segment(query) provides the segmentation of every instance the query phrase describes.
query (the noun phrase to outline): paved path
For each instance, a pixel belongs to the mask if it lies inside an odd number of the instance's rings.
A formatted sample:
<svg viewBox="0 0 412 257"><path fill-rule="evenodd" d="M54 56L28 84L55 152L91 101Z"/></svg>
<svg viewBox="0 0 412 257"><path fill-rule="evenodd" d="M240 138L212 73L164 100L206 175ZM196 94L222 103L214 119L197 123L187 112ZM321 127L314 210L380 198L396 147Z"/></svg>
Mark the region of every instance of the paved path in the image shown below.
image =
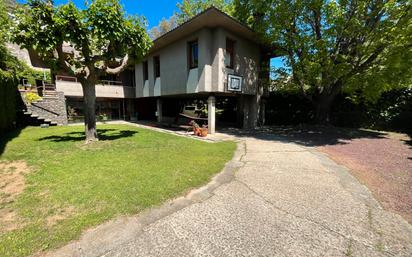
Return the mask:
<svg viewBox="0 0 412 257"><path fill-rule="evenodd" d="M208 185L161 207L143 213L135 217L121 219L105 224L85 233L81 240L56 251L50 256L248 256L412 256L412 226L399 216L381 209L368 190L350 175L345 168L338 165L313 149L278 140L273 137L261 135L257 137L242 137L233 160L226 167L224 172L218 176Z"/></svg>

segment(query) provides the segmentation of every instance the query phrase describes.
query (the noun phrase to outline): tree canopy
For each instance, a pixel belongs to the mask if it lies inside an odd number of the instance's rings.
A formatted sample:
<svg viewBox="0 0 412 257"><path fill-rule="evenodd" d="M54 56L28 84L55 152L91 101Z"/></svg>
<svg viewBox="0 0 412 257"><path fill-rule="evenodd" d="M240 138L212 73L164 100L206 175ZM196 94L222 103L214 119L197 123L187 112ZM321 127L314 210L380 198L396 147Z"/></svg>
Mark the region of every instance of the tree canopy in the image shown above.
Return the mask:
<svg viewBox="0 0 412 257"><path fill-rule="evenodd" d="M186 21L210 7L213 6L230 15L233 15L234 9L234 5L232 4L233 0L183 0L182 2L177 4L178 9L177 16L178 23L180 24Z"/></svg>
<svg viewBox="0 0 412 257"><path fill-rule="evenodd" d="M261 33L263 39L276 47L276 51L284 55L295 85L299 88L301 93L315 104L318 110L318 119L323 121L327 120L328 109L335 96L343 90L348 90L354 92L363 92L372 99L387 88L411 83L411 66L412 54L411 45L412 39L411 2L406 0L338 0L334 1L318 0L268 0L264 1L252 0L235 0L237 18L253 27Z"/></svg>
<svg viewBox="0 0 412 257"><path fill-rule="evenodd" d="M190 1L186 0L177 3L178 11L168 18L163 18L158 24L158 25L151 28L149 33L151 38L155 39L175 28L180 24L181 24L210 7L213 6L231 15L233 14L234 8L232 4L233 0L192 0Z"/></svg>
<svg viewBox="0 0 412 257"><path fill-rule="evenodd" d="M155 39L170 31L178 26L177 19L177 14L175 14L173 15L167 19L166 18L162 18L162 19L157 26L151 28L149 32L150 37L154 40Z"/></svg>

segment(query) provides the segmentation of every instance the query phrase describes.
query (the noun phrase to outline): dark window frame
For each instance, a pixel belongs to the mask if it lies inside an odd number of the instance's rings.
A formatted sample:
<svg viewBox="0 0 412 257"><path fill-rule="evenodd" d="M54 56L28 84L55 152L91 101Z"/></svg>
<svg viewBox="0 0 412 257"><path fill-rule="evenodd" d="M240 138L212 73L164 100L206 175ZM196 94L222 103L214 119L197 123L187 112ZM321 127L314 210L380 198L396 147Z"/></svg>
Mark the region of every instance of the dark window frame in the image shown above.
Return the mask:
<svg viewBox="0 0 412 257"><path fill-rule="evenodd" d="M199 62L199 46L197 38L196 40L195 40L188 42L188 57L189 69L191 69L198 68ZM197 49L196 55L197 54L196 58L194 60L193 46L196 45Z"/></svg>
<svg viewBox="0 0 412 257"><path fill-rule="evenodd" d="M160 77L160 57L158 54L157 56L153 56L153 61L154 75L155 79L159 77Z"/></svg>
<svg viewBox="0 0 412 257"><path fill-rule="evenodd" d="M236 41L229 38L226 38L226 52L230 57L230 61L229 65L226 65L226 69L227 68L233 69L235 65L234 59L235 57L235 49Z"/></svg>
<svg viewBox="0 0 412 257"><path fill-rule="evenodd" d="M146 60L144 61L143 62L143 81L145 81L149 79L148 65L148 61Z"/></svg>

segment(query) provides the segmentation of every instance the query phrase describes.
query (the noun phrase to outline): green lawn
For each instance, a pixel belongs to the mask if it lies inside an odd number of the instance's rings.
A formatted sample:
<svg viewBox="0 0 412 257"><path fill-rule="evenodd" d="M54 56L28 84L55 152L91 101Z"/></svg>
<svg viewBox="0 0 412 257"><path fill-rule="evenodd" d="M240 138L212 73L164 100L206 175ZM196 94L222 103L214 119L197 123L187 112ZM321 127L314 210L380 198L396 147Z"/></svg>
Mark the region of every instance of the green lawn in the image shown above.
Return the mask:
<svg viewBox="0 0 412 257"><path fill-rule="evenodd" d="M183 194L191 188L207 183L210 178L222 169L225 163L231 159L235 148L235 142L224 142L212 144L126 125L100 125L99 129L100 141L89 145L84 144L83 127L54 127L46 129L29 127L7 142L2 153L2 146L6 140L3 135L0 146L0 163L23 160L30 166L30 172L25 175L26 187L13 201L6 201L8 195L0 192L0 211L14 213L15 229L3 229L6 218L0 219L0 256L25 256L41 251L61 246L71 240L78 238L82 231L119 215L135 214L151 206L158 205L166 200ZM0 175L10 171L0 167Z"/></svg>

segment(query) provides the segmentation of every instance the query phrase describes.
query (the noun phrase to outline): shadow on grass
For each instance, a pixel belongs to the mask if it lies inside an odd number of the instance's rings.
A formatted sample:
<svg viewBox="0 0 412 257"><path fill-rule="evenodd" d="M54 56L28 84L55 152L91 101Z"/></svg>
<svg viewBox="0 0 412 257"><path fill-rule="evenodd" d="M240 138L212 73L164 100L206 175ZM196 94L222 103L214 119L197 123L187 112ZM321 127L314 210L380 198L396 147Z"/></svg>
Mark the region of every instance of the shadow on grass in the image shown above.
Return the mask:
<svg viewBox="0 0 412 257"><path fill-rule="evenodd" d="M20 135L21 131L24 128L17 128L9 132L7 132L0 136L0 156L2 155L6 147L8 142L17 137Z"/></svg>
<svg viewBox="0 0 412 257"><path fill-rule="evenodd" d="M98 129L97 131L99 140L102 141L110 141L128 137L131 137L138 133L138 131L128 130L105 129ZM44 137L38 139L39 141L62 142L72 142L81 141L85 140L85 136L84 132L68 132L70 133L66 133L63 135L55 135Z"/></svg>
<svg viewBox="0 0 412 257"><path fill-rule="evenodd" d="M237 136L254 137L258 139L269 140L278 140L296 143L305 146L319 146L343 144L348 144L344 141L360 138L371 138L376 139L385 138L386 133L361 129L351 128L343 128L328 126L300 125L302 126L275 126L257 130L249 131L244 131L237 129L222 130L222 132L235 135Z"/></svg>

